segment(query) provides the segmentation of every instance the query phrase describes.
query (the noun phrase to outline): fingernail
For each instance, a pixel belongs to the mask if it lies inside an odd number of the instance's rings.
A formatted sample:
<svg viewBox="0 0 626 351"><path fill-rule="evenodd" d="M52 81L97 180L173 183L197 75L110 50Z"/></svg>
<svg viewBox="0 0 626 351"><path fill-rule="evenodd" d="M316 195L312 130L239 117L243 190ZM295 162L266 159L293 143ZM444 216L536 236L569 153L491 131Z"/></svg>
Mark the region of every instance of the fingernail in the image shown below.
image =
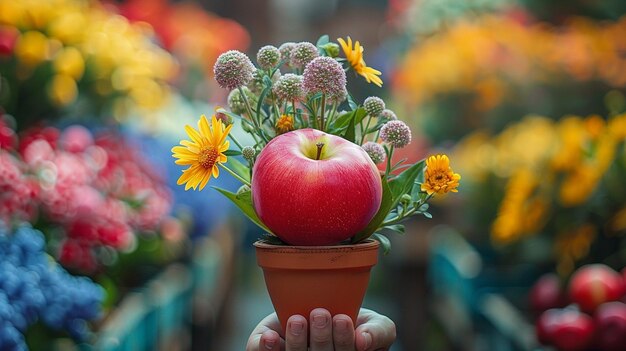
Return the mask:
<svg viewBox="0 0 626 351"><path fill-rule="evenodd" d="M348 328L348 322L344 320L338 319L340 320L335 320L335 329L342 332L347 330Z"/></svg>
<svg viewBox="0 0 626 351"><path fill-rule="evenodd" d="M296 336L299 336L302 332L304 328L304 327L303 323L299 322L292 322L291 325L291 333Z"/></svg>
<svg viewBox="0 0 626 351"><path fill-rule="evenodd" d="M328 320L327 316L323 315L315 315L317 316L313 316L313 324L315 327L322 328L326 326L328 322Z"/></svg>
<svg viewBox="0 0 626 351"><path fill-rule="evenodd" d="M363 332L362 334L364 341L365 345L365 349L369 348L372 342L372 339L371 334L367 333L368 332Z"/></svg>
<svg viewBox="0 0 626 351"><path fill-rule="evenodd" d="M268 350L272 350L275 344L275 340L266 340L265 343L265 348Z"/></svg>

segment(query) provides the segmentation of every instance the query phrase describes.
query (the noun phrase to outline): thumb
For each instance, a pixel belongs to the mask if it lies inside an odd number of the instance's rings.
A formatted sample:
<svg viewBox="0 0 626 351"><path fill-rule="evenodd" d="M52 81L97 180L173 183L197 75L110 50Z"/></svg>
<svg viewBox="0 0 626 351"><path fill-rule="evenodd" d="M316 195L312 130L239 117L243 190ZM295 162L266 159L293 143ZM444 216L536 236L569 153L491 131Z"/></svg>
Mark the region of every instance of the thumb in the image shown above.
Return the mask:
<svg viewBox="0 0 626 351"><path fill-rule="evenodd" d="M396 328L394 323L389 318L379 315L375 317L357 327L355 334L355 342L357 351L388 350L395 340L396 338Z"/></svg>

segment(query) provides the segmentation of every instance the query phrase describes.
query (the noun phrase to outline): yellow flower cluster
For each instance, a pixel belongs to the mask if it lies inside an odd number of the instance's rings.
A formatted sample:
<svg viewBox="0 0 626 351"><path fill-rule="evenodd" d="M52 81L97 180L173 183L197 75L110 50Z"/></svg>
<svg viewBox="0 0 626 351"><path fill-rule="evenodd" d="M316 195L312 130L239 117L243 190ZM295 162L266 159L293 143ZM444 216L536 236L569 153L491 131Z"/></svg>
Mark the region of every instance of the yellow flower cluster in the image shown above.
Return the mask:
<svg viewBox="0 0 626 351"><path fill-rule="evenodd" d="M171 55L151 42L151 27L131 24L123 17L113 13L94 2L81 0L0 0L0 26L17 28L19 33L13 53L16 63L16 78L21 81L29 80L38 68L49 64L52 68L52 75L45 85L50 100L58 106L65 106L76 100L79 86L100 99L115 98L112 102L114 117L121 117L128 107L156 108L166 101L170 93L167 81L172 78L176 70L176 65Z"/></svg>
<svg viewBox="0 0 626 351"><path fill-rule="evenodd" d="M563 78L581 81L601 80L610 86L619 87L626 85L626 57L622 54L626 48L626 16L613 23L597 22L584 18L574 18L561 28L543 23L526 25L509 18L486 15L477 19L460 21L443 31L422 40L416 40L416 44L405 55L394 78L394 89L397 96L408 104L419 105L439 94L454 92L474 92L477 96L475 108L485 111L497 106L506 95L506 88L516 84L553 82Z"/></svg>
<svg viewBox="0 0 626 351"><path fill-rule="evenodd" d="M557 227L555 249L559 257L573 262L586 254L590 242L595 236L595 231L581 230L586 225L584 216L569 221L563 219L572 213L588 213L592 196L602 188L606 194L613 191L612 184L621 184L625 172L622 168L626 163L626 113L606 120L598 116L579 117L567 116L558 121L532 115L511 126L495 137L489 137L486 133L478 132L467 137L457 145L454 157L459 168L469 183L505 184L503 197L500 203L497 215L491 224L491 239L498 244L507 244L533 234L542 233L550 224L559 223ZM626 230L626 214L624 210L605 214L610 231ZM626 208L626 199L620 199L617 208ZM562 260L563 270L574 266Z"/></svg>

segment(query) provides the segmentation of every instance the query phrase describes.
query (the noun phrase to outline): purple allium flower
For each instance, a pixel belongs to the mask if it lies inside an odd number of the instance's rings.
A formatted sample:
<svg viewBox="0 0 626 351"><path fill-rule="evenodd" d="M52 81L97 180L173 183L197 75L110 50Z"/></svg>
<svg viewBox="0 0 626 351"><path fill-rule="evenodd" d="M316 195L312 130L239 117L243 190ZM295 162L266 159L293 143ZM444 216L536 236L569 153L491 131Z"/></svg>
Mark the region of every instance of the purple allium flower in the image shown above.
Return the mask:
<svg viewBox="0 0 626 351"><path fill-rule="evenodd" d="M279 48L279 51L281 55L281 58L286 64L291 65L291 54L293 50L296 45L296 43L292 42L286 42L282 44L281 44Z"/></svg>
<svg viewBox="0 0 626 351"><path fill-rule="evenodd" d="M266 45L260 49L257 53L257 62L260 67L265 70L273 68L280 62L281 58L281 53L277 47L270 45Z"/></svg>
<svg viewBox="0 0 626 351"><path fill-rule="evenodd" d="M242 52L235 50L230 50L220 55L216 61L213 69L216 80L221 87L231 90L247 85L251 81L255 67L247 56Z"/></svg>
<svg viewBox="0 0 626 351"><path fill-rule="evenodd" d="M364 102L364 107L368 115L372 116L373 117L378 117L379 114L385 109L385 105L384 101L380 98L375 96L371 96L367 98L366 98Z"/></svg>
<svg viewBox="0 0 626 351"><path fill-rule="evenodd" d="M380 131L380 136L383 141L397 148L403 148L411 142L411 131L407 124L402 121L398 120L393 120L395 121L390 121L383 125Z"/></svg>
<svg viewBox="0 0 626 351"><path fill-rule="evenodd" d="M328 96L328 101L332 103L336 103L338 104L346 100L348 96L348 92L347 89L344 88L339 94L333 94Z"/></svg>
<svg viewBox="0 0 626 351"><path fill-rule="evenodd" d="M385 161L386 155L384 149L380 144L373 142L366 142L362 147L372 160L376 165Z"/></svg>
<svg viewBox="0 0 626 351"><path fill-rule="evenodd" d="M392 110L388 109L385 109L381 112L380 117L387 121L397 120L398 119L396 115Z"/></svg>
<svg viewBox="0 0 626 351"><path fill-rule="evenodd" d="M338 96L342 94L346 87L346 77L345 72L340 64L336 60L329 57L317 57L310 62L306 67L303 74L303 84L302 84L305 94L315 94L319 92L323 93L329 96Z"/></svg>
<svg viewBox="0 0 626 351"><path fill-rule="evenodd" d="M297 68L303 68L311 61L319 56L318 50L316 46L309 42L301 42L296 44L291 51L290 60L290 66Z"/></svg>
<svg viewBox="0 0 626 351"><path fill-rule="evenodd" d="M290 73L287 73L279 78L273 88L273 91L280 100L285 101L292 101L299 100L303 97L302 86L303 76Z"/></svg>

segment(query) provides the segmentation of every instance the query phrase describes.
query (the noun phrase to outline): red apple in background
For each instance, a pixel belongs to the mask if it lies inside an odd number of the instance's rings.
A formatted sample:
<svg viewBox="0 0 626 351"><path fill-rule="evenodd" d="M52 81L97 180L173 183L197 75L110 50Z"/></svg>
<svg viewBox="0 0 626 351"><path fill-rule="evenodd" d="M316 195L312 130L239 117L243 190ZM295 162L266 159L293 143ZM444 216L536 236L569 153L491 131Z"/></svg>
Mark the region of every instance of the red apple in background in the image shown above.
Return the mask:
<svg viewBox="0 0 626 351"><path fill-rule="evenodd" d="M382 186L380 174L374 163L361 147L342 138L313 129L300 129L278 136L271 140L259 154L254 165L252 179L252 198L255 209L259 217L268 228L281 239L290 245L325 245L336 244L354 235L366 227L380 207L382 196ZM318 144L321 148L318 156Z"/></svg>
<svg viewBox="0 0 626 351"><path fill-rule="evenodd" d="M621 275L606 265L600 264L586 265L578 269L573 275L569 284L569 296L572 301L580 306L581 310L592 314L598 306L604 302L620 300L624 292L624 282Z"/></svg>
<svg viewBox="0 0 626 351"><path fill-rule="evenodd" d="M560 279L557 274L551 273L547 273L540 277L535 283L531 289L529 295L529 300L530 306L533 312L538 314L546 310L553 308L564 307L567 303Z"/></svg>
<svg viewBox="0 0 626 351"><path fill-rule="evenodd" d="M550 309L542 313L537 321L536 328L537 336L540 342L546 345L554 345L558 350L565 351L585 351L592 342L594 334L594 325L591 317L575 308L568 307L563 309Z"/></svg>
<svg viewBox="0 0 626 351"><path fill-rule="evenodd" d="M600 349L606 351L622 351L626 350L626 304L619 302L607 302L598 307L594 316L596 328L596 346Z"/></svg>

